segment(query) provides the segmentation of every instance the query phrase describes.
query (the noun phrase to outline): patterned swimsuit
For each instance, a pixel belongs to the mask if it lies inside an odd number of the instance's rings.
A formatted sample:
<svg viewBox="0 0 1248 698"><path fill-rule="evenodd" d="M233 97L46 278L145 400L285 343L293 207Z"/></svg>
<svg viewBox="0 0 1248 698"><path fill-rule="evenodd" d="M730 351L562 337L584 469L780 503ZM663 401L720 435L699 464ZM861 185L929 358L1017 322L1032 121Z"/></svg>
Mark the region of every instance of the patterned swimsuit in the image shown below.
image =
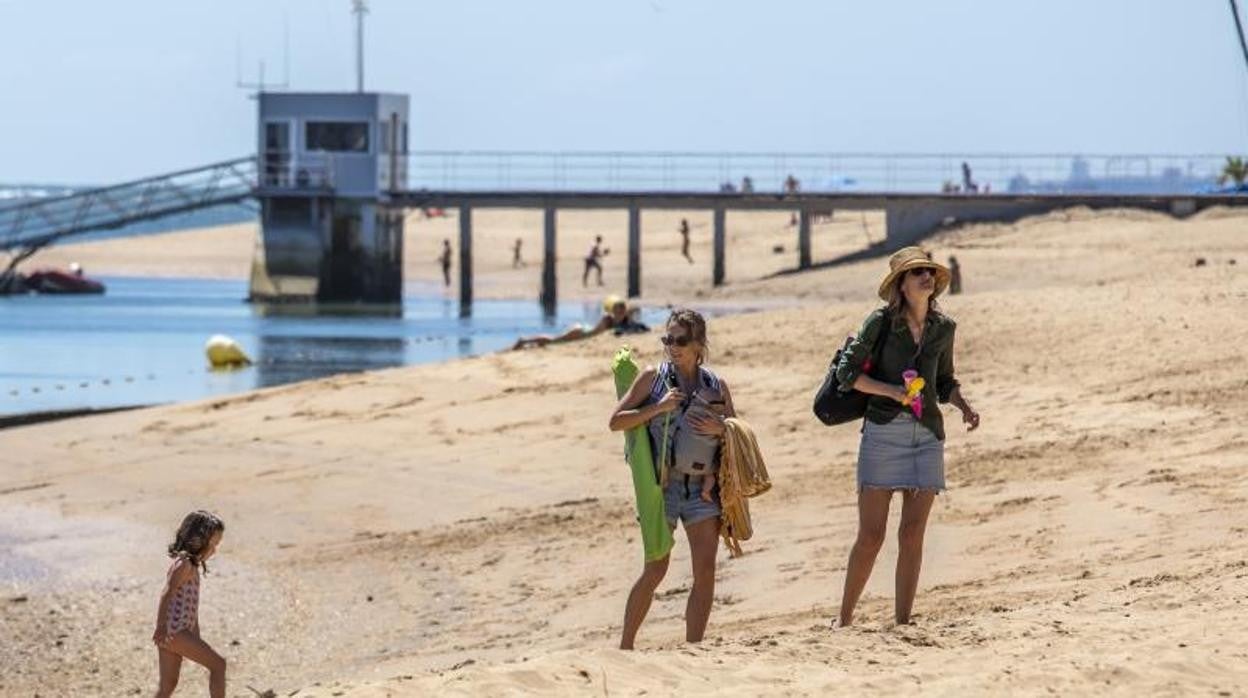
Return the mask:
<svg viewBox="0 0 1248 698"><path fill-rule="evenodd" d="M173 593L168 611L167 626L167 631L170 636L182 631L195 631L198 627L198 606L200 578L198 569L193 568L191 577L181 584Z"/></svg>

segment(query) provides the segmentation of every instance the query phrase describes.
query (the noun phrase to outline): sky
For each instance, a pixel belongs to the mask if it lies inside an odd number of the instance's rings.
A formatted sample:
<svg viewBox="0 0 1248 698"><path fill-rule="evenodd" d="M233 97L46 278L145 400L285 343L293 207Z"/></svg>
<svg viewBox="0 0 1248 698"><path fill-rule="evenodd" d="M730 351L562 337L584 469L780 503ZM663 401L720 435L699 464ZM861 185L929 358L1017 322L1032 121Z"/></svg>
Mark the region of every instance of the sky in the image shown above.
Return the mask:
<svg viewBox="0 0 1248 698"><path fill-rule="evenodd" d="M1248 152L1248 74L1225 0L895 0L886 3L855 0L370 0L366 28L366 89L410 94L412 150L570 150L740 152L1227 154ZM240 60L245 81L255 81L263 58L268 81L283 79L283 26L289 37L289 88L304 91L355 89L354 20L347 0L0 0L0 183L106 184L246 155L255 150L255 102L237 84Z"/></svg>

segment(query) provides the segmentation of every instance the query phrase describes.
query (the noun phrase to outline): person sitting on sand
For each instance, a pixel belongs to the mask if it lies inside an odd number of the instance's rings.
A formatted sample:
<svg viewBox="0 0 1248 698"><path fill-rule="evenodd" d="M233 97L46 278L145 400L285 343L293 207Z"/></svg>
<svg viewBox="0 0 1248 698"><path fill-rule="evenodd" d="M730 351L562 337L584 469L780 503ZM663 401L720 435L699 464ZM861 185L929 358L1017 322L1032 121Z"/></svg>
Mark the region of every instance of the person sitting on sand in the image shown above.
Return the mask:
<svg viewBox="0 0 1248 698"><path fill-rule="evenodd" d="M603 305L603 314L592 328L587 329L583 323L576 323L560 335L539 335L519 338L511 349L516 350L532 347L543 347L548 344L571 341L588 338L609 330L615 330L616 334L623 334L649 331L648 327L632 318L632 311L625 300L613 294L605 299Z"/></svg>
<svg viewBox="0 0 1248 698"><path fill-rule="evenodd" d="M223 698L226 694L226 660L201 638L198 622L198 607L201 569L207 576L206 561L213 556L223 536L224 525L220 518L206 511L194 511L184 518L167 553L174 559L167 574L167 581L159 602L156 627L152 638L158 649L159 683L157 698L166 698L172 695L178 683L183 659L189 659L207 668L210 672L209 689L211 698Z"/></svg>
<svg viewBox="0 0 1248 698"><path fill-rule="evenodd" d="M902 503L895 594L895 618L897 625L909 624L919 576L925 528L936 494L945 489L944 464L944 426L939 404L950 403L959 408L969 431L979 427L980 417L962 395L953 364L955 321L942 313L935 299L949 284L949 272L917 247L906 247L894 254L877 294L888 304L870 313L835 370L842 391L853 389L869 395L857 459L858 532L848 560L838 625L850 626L857 601L865 586L885 536L892 493L901 491ZM922 409L904 406L908 393L902 373L913 369L925 383L918 397ZM863 369L881 332L885 333L869 373Z"/></svg>
<svg viewBox="0 0 1248 698"><path fill-rule="evenodd" d="M709 344L705 319L696 311L681 308L672 312L666 324L666 333L660 338L668 358L658 367L649 366L638 375L618 404L609 421L611 431L625 431L646 424L656 461L663 463L663 495L667 525L673 529L682 521L691 550L693 581L685 612L687 642L696 643L703 639L713 601L720 525L721 505L716 478L726 418L736 416L727 383L703 365ZM646 562L627 599L620 649L633 649L637 633L670 562L670 554L658 560ZM668 445L667 453L660 453L663 442Z"/></svg>

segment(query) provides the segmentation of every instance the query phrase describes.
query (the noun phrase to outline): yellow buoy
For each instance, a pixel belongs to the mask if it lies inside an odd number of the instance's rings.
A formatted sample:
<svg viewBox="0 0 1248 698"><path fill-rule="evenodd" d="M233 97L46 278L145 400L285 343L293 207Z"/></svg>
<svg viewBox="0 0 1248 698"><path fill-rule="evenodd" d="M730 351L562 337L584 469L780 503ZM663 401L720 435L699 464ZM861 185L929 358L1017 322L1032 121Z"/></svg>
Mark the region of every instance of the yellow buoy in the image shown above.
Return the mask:
<svg viewBox="0 0 1248 698"><path fill-rule="evenodd" d="M253 362L234 339L224 335L214 335L206 342L205 349L206 355L212 368L235 368L249 365Z"/></svg>

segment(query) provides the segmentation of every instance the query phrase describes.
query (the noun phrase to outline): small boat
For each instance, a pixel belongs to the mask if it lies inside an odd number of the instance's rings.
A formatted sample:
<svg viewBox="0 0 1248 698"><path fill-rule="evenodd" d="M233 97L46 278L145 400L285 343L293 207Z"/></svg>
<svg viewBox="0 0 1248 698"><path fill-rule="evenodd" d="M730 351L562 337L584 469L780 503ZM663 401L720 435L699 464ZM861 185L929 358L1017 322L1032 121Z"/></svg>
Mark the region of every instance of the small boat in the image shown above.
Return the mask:
<svg viewBox="0 0 1248 698"><path fill-rule="evenodd" d="M54 294L102 294L105 290L104 285L100 282L84 276L79 272L54 269L40 269L28 274L25 279L25 284L29 289L39 293Z"/></svg>

